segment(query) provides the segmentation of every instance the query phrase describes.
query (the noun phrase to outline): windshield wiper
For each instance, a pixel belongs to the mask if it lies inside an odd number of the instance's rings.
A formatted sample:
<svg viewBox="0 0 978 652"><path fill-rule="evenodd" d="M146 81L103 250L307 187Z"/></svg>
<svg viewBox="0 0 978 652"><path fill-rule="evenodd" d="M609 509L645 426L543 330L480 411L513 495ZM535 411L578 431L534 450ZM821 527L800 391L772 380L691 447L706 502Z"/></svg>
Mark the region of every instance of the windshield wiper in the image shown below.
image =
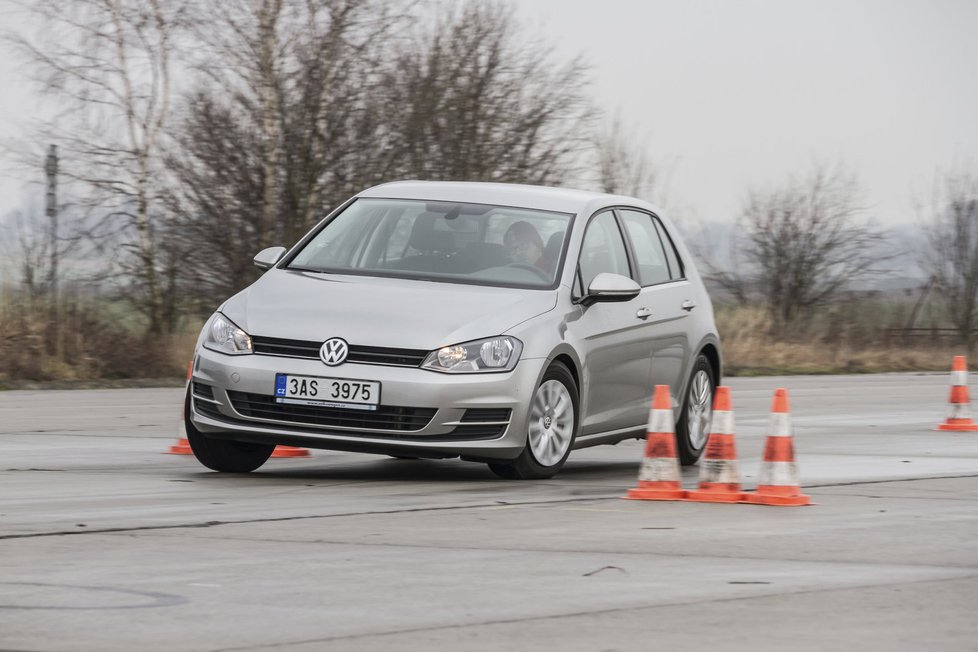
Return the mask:
<svg viewBox="0 0 978 652"><path fill-rule="evenodd" d="M299 271L315 273L328 273L323 269L319 269L300 266L290 265L284 268L284 269L292 271Z"/></svg>

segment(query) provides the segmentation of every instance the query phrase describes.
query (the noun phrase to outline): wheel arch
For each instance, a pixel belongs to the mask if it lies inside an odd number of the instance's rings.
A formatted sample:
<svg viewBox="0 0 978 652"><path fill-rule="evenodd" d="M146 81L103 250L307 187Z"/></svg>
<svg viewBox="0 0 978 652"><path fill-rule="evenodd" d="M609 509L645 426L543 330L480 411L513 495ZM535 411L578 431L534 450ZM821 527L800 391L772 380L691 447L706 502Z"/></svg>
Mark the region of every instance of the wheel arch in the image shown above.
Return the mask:
<svg viewBox="0 0 978 652"><path fill-rule="evenodd" d="M577 363L568 353L559 353L550 360L548 367L555 362L560 362L566 367L567 367L573 378L576 385L577 385L578 395L581 391L581 386L580 371L578 368Z"/></svg>
<svg viewBox="0 0 978 652"><path fill-rule="evenodd" d="M706 342L700 348L699 353L705 356L709 362L714 374L714 378L717 385L721 385L722 375L722 361L719 350L715 343L711 342Z"/></svg>

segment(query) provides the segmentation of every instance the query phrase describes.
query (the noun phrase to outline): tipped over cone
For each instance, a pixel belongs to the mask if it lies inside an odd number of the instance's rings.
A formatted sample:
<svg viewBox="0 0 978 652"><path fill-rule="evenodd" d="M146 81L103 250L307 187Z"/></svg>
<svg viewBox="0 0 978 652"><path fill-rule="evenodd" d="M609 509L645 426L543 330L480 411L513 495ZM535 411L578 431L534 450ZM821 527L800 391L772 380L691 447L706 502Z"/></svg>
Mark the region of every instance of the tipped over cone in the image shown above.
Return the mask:
<svg viewBox="0 0 978 652"><path fill-rule="evenodd" d="M187 416L186 411L187 408L186 397L181 410L181 417L178 428L178 442L170 447L166 454L181 455L192 455L193 453L188 441L186 433L185 420ZM186 378L188 386L191 380L193 371L193 361L191 360L188 364ZM184 397L187 395L185 390Z"/></svg>
<svg viewBox="0 0 978 652"><path fill-rule="evenodd" d="M270 456L276 458L307 457L310 455L309 450L305 448L281 445L277 445Z"/></svg>
<svg viewBox="0 0 978 652"><path fill-rule="evenodd" d="M790 413L787 390L780 388L775 391L768 434L765 447L759 483L756 491L744 493L742 502L766 505L795 506L811 504L810 498L801 492L794 454Z"/></svg>
<svg viewBox="0 0 978 652"><path fill-rule="evenodd" d="M700 464L700 475L698 489L687 493L687 500L702 502L734 503L742 501L744 495L741 486L734 437L734 418L729 388L725 386L717 387L714 403L711 429L705 450L704 457Z"/></svg>
<svg viewBox="0 0 978 652"><path fill-rule="evenodd" d="M937 426L937 430L950 431L978 431L978 425L973 420L970 413L970 400L967 375L967 364L965 356L955 356L952 364L950 392L947 417L944 422Z"/></svg>
<svg viewBox="0 0 978 652"><path fill-rule="evenodd" d="M637 486L629 490L626 498L640 500L682 500L687 493L681 488L681 477L674 431L674 419L668 385L658 385L655 389L649 420L645 450Z"/></svg>

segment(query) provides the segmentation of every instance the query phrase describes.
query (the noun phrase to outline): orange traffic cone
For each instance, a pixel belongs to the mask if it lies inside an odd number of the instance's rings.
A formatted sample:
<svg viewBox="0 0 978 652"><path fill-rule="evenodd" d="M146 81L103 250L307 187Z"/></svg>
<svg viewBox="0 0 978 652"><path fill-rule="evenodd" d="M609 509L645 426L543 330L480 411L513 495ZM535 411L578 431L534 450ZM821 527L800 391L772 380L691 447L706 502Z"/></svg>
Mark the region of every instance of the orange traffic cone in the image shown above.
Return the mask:
<svg viewBox="0 0 978 652"><path fill-rule="evenodd" d="M952 365L948 416L945 421L937 426L937 430L950 431L978 431L978 426L972 419L970 413L970 401L967 376L967 364L964 356L955 356Z"/></svg>
<svg viewBox="0 0 978 652"><path fill-rule="evenodd" d="M705 502L732 503L740 502L743 496L738 468L734 437L734 418L731 401L729 387L719 386L716 391L712 420L712 425L705 451L705 457L700 466L699 489L687 493L687 500Z"/></svg>
<svg viewBox="0 0 978 652"><path fill-rule="evenodd" d="M630 489L625 498L643 500L682 500L686 493L680 485L681 475L677 456L674 429L674 419L668 385L656 385L650 414L645 452L637 487Z"/></svg>
<svg viewBox="0 0 978 652"><path fill-rule="evenodd" d="M191 455L192 451L187 438L185 423L186 415L186 401L184 401L181 411L181 418L179 423L178 432L180 436L177 443L169 448L166 454L183 455ZM192 379L193 361L191 360L188 364L186 380L188 385ZM184 394L186 397L186 385Z"/></svg>
<svg viewBox="0 0 978 652"><path fill-rule="evenodd" d="M308 449L304 448L290 446L278 445L273 451L271 457L276 458L307 457L311 454Z"/></svg>
<svg viewBox="0 0 978 652"><path fill-rule="evenodd" d="M755 492L745 493L743 502L766 505L806 505L811 504L809 497L801 493L794 455L789 405L787 392L783 387L775 390L770 423L762 465L759 484Z"/></svg>

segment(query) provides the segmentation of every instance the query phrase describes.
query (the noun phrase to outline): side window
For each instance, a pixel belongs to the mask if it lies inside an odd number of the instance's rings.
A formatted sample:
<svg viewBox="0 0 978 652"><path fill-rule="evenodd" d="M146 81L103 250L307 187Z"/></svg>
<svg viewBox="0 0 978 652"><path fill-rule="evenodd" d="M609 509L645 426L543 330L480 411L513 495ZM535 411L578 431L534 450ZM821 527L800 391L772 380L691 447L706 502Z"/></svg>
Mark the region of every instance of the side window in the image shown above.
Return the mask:
<svg viewBox="0 0 978 652"><path fill-rule="evenodd" d="M674 245L670 237L659 220L657 218L653 218L655 225L660 237L665 250L667 260L669 264L671 279L676 280L685 278L685 271L682 262L679 258Z"/></svg>
<svg viewBox="0 0 978 652"><path fill-rule="evenodd" d="M608 272L630 277L630 273L626 251L622 237L613 213L607 210L590 221L584 236L579 262L579 266L583 291L586 291L594 277L603 272Z"/></svg>
<svg viewBox="0 0 978 652"><path fill-rule="evenodd" d="M619 212L634 249L639 273L639 281L642 286L653 285L669 281L671 277L667 255L651 215L641 212L629 210L620 210Z"/></svg>

